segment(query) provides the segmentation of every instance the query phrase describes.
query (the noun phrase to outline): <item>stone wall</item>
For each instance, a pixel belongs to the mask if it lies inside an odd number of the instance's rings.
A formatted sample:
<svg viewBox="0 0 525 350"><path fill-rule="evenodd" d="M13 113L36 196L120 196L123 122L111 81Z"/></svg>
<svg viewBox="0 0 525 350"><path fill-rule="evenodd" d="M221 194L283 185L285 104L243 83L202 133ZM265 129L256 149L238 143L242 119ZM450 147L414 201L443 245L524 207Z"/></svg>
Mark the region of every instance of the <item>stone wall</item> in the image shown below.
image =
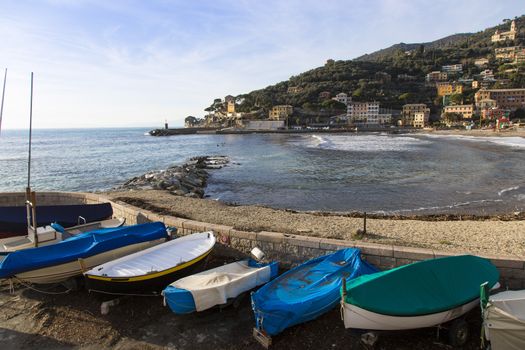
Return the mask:
<svg viewBox="0 0 525 350"><path fill-rule="evenodd" d="M255 232L239 231L230 226L218 225L156 214L121 202L113 202L102 195L87 193L62 193L38 193L37 200L44 204L53 203L48 201L58 200L59 204L111 202L113 209L114 217L125 217L127 225L155 221L160 221L171 227L176 227L180 235L211 230L215 232L219 243L215 250L217 254L226 256L243 257L247 255L251 249L257 246L266 253L267 258L279 261L283 267L291 267L318 256L330 253L342 248L353 247L361 249L362 257L369 262L381 269L388 269L417 261L441 257L457 255L458 254L427 249L376 244L357 241L347 241L314 237L284 234L276 232ZM500 282L504 288L515 289L525 288L525 261L521 258L485 255L499 270L501 275ZM22 199L22 206L24 194L9 194L0 194L0 206L11 202L15 198Z"/></svg>

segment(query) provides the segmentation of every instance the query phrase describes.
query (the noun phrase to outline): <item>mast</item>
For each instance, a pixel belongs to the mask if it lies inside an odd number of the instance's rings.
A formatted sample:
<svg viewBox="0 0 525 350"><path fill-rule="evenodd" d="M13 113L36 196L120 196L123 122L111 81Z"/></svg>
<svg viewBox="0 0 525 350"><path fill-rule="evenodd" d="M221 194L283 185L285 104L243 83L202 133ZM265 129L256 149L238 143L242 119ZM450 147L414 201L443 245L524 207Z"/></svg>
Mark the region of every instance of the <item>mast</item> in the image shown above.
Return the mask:
<svg viewBox="0 0 525 350"><path fill-rule="evenodd" d="M2 119L3 111L5 92L6 83L7 71L7 67L5 70L3 87L2 98L0 106L0 133L1 135L1 131Z"/></svg>
<svg viewBox="0 0 525 350"><path fill-rule="evenodd" d="M36 196L34 191L31 191L30 183L31 163L31 156L32 134L32 127L33 93L33 72L31 72L31 83L30 106L29 138L28 163L28 174L26 192L26 209L27 217L28 235L32 240L35 247L38 247L37 222L36 219Z"/></svg>
<svg viewBox="0 0 525 350"><path fill-rule="evenodd" d="M31 83L30 104L30 111L29 132L29 140L28 161L28 169L27 188L30 189L30 180L31 160L31 154L32 134L32 122L33 92L33 72L31 72Z"/></svg>

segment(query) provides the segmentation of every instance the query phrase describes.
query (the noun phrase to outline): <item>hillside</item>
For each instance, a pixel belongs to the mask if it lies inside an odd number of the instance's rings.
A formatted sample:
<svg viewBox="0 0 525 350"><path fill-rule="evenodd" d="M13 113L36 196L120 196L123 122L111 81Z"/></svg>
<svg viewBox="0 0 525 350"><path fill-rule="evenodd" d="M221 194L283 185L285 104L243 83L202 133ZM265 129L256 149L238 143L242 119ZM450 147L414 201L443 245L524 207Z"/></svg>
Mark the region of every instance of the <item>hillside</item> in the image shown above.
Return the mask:
<svg viewBox="0 0 525 350"><path fill-rule="evenodd" d="M442 49L456 45L459 43L465 42L466 39L473 35L472 33L462 33L448 36L431 42L421 43L414 43L410 44L402 43L396 44L384 49L379 50L372 53L363 55L354 59L356 61L380 61L383 59L393 56L396 52L401 51L405 52L406 51L416 50L422 45L427 49Z"/></svg>
<svg viewBox="0 0 525 350"><path fill-rule="evenodd" d="M249 112L254 110L267 111L273 106L285 104L294 106L297 113L316 113L320 116L330 114L334 115L342 111L344 106L338 106L330 99L320 97L320 93L335 95L341 92L350 94L354 101L379 101L382 108L400 110L405 103L425 103L430 106L433 114L438 114L441 108L441 99L436 97L436 88L431 84L425 84L425 77L428 72L440 70L443 65L463 63L463 74L456 76L452 76L450 80L476 78L481 71L488 68L493 70L497 78L505 82L505 87L525 87L525 77L523 64L517 67L496 60L494 56L494 48L499 47L525 44L525 15L515 19L520 32L517 39L513 42L492 43L490 38L496 29L506 31L509 27L508 22L476 33L455 34L429 43L398 44L351 60L328 60L324 66L315 68L268 87L239 95L235 97L236 112ZM472 103L474 92L468 85L460 98L465 103ZM474 61L480 58L487 58L491 61L488 67L476 67ZM217 101L205 110L216 111ZM297 120L297 115L291 120Z"/></svg>

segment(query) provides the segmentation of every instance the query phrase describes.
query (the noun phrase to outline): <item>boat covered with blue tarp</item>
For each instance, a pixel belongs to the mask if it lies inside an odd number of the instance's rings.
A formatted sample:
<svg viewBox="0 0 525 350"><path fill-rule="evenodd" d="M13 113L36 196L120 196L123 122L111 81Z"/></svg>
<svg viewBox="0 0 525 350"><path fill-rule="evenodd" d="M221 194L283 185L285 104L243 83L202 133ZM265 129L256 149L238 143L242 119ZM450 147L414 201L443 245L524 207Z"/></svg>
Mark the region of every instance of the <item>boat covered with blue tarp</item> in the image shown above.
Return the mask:
<svg viewBox="0 0 525 350"><path fill-rule="evenodd" d="M121 256L129 254L166 240L168 235L165 225L160 222L156 222L116 228L102 229L88 232L77 235L52 245L15 251L6 255L0 264L0 278L8 278L14 276L36 283L48 283L60 281L65 278L80 274L84 268L92 267ZM42 273L33 273L38 270Z"/></svg>
<svg viewBox="0 0 525 350"><path fill-rule="evenodd" d="M79 217L84 218L83 222L87 223L109 219L113 214L111 203L99 203L97 204L54 205L42 206L38 206L36 218L39 226L45 226L55 222L66 228L74 226L79 224ZM0 234L23 235L27 234L27 210L25 206L4 206L0 208Z"/></svg>
<svg viewBox="0 0 525 350"><path fill-rule="evenodd" d="M266 335L272 336L278 334L288 327L314 319L335 307L340 302L340 290L343 278L352 279L362 275L374 273L379 270L360 258L360 250L355 248L347 248L328 255L323 256L310 260L278 277L261 288L256 292L252 294L252 306L256 321L256 329Z"/></svg>

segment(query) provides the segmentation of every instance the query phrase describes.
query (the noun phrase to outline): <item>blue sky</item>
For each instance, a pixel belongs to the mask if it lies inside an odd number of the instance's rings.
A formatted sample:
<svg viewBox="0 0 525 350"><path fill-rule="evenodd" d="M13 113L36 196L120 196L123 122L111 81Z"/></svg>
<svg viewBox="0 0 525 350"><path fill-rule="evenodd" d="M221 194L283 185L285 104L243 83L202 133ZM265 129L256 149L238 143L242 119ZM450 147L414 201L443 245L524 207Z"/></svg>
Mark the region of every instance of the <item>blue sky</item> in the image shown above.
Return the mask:
<svg viewBox="0 0 525 350"><path fill-rule="evenodd" d="M182 126L184 118L189 115L202 117L214 98L243 93L285 80L291 76L323 64L328 58L349 59L401 42L423 42L460 32L475 32L525 13L525 1L485 0L448 1L388 0L323 1L297 0L266 1L260 0L209 1L147 0L42 0L38 1L0 0L0 69L9 68L2 128L27 128L29 108L29 80L31 70L35 73L34 122L35 128L76 127L161 126L166 118L172 126Z"/></svg>

